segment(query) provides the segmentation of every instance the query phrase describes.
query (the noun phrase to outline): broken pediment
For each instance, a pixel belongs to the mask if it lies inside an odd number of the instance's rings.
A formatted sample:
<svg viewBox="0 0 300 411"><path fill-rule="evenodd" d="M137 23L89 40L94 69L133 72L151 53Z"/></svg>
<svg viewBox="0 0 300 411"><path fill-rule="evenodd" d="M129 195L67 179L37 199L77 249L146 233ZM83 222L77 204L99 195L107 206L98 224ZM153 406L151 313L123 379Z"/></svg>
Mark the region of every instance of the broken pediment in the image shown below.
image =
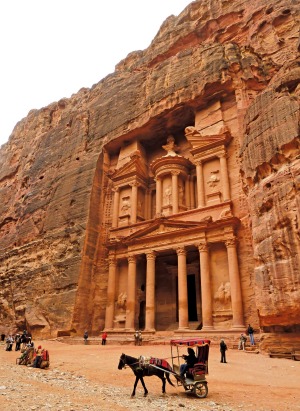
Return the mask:
<svg viewBox="0 0 300 411"><path fill-rule="evenodd" d="M129 177L135 177L139 178L143 180L148 180L148 171L147 166L144 161L139 151L133 152L130 157L131 161L126 163L120 168L116 170L111 174L111 178L114 182L118 182L124 180L124 179L128 180Z"/></svg>
<svg viewBox="0 0 300 411"><path fill-rule="evenodd" d="M192 126L190 126L185 128L185 135L192 147L191 154L196 154L210 149L214 147L223 146L227 145L230 141L232 137L231 136L229 131L227 127L223 127L219 134L213 135L206 135L202 134L199 130Z"/></svg>

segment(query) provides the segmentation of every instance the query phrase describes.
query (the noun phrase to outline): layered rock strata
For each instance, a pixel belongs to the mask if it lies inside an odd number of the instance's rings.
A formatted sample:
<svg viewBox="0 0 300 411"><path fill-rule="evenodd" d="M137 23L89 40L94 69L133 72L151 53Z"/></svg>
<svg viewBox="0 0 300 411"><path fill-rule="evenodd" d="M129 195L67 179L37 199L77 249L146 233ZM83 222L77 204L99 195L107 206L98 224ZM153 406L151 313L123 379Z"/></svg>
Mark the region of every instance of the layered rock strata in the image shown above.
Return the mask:
<svg viewBox="0 0 300 411"><path fill-rule="evenodd" d="M229 150L229 164L234 215L242 221L239 230L239 260L245 320L259 327L288 327L295 330L299 327L299 232L298 228L299 132L299 22L300 10L298 1L235 1L212 0L192 2L178 17L171 16L163 24L149 47L143 51L133 52L117 65L115 71L90 89L82 89L71 97L30 113L16 125L8 143L0 149L0 322L5 330L26 327L38 336L54 336L68 332L81 332L86 328L96 333L104 326L106 302L108 262L105 244L111 224L111 198L106 151L102 147L115 141L131 140L138 135L164 137L170 129L176 135L195 123L194 112L202 112L200 123L214 127L221 118L233 138Z"/></svg>

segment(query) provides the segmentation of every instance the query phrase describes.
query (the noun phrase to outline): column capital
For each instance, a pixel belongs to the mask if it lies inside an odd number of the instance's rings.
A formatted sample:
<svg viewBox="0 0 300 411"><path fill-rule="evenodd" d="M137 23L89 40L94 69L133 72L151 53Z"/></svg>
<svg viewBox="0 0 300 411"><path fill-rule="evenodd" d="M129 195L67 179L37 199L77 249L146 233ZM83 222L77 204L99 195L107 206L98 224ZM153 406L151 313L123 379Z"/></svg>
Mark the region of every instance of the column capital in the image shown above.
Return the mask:
<svg viewBox="0 0 300 411"><path fill-rule="evenodd" d="M139 187L140 185L140 183L136 181L128 184L130 185L128 186L135 187Z"/></svg>
<svg viewBox="0 0 300 411"><path fill-rule="evenodd" d="M112 190L114 193L119 192L120 192L120 187L113 187Z"/></svg>
<svg viewBox="0 0 300 411"><path fill-rule="evenodd" d="M225 241L225 244L227 248L233 247L235 248L238 242L237 238L234 236L235 237L230 238Z"/></svg>
<svg viewBox="0 0 300 411"><path fill-rule="evenodd" d="M227 154L225 150L223 151L219 154L218 155L219 158L227 158Z"/></svg>
<svg viewBox="0 0 300 411"><path fill-rule="evenodd" d="M135 263L137 260L137 255L131 254L129 255L128 256L128 262L131 263Z"/></svg>
<svg viewBox="0 0 300 411"><path fill-rule="evenodd" d="M196 244L197 248L198 248L199 252L208 252L209 250L209 244L206 242L200 242Z"/></svg>
<svg viewBox="0 0 300 411"><path fill-rule="evenodd" d="M157 181L162 181L162 180L161 176L156 176L154 179L154 181L159 182Z"/></svg>
<svg viewBox="0 0 300 411"><path fill-rule="evenodd" d="M172 172L171 170L171 175L176 176L178 176L180 173L180 171L174 170Z"/></svg>
<svg viewBox="0 0 300 411"><path fill-rule="evenodd" d="M204 162L201 158L200 160L195 160L194 163L196 166L202 166Z"/></svg>
<svg viewBox="0 0 300 411"><path fill-rule="evenodd" d="M150 251L146 252L146 259L149 260L155 260L156 258L157 253L154 251Z"/></svg>
<svg viewBox="0 0 300 411"><path fill-rule="evenodd" d="M109 255L108 258L108 265L110 266L114 265L115 267L117 264L117 260L115 255Z"/></svg>
<svg viewBox="0 0 300 411"><path fill-rule="evenodd" d="M181 247L176 248L176 252L178 256L181 255L186 255L186 252L187 254L185 247L183 246L179 246Z"/></svg>

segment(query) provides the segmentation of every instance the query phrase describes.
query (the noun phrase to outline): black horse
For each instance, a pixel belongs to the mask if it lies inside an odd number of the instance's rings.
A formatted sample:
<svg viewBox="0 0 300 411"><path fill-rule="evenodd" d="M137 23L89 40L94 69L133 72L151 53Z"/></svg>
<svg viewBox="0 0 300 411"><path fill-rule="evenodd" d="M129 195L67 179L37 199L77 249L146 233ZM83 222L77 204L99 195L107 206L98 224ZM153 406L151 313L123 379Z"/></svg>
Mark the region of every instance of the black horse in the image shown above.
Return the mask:
<svg viewBox="0 0 300 411"><path fill-rule="evenodd" d="M121 370L127 365L130 367L136 377L133 390L131 397L135 396L136 387L140 379L142 385L144 389L144 395L146 398L148 391L145 385L143 377L148 376L156 376L161 379L162 383L162 393L165 393L166 379L170 385L174 386L169 377L169 373L150 365L146 366L145 365L141 365L139 359L123 354L122 354L119 361L118 369Z"/></svg>

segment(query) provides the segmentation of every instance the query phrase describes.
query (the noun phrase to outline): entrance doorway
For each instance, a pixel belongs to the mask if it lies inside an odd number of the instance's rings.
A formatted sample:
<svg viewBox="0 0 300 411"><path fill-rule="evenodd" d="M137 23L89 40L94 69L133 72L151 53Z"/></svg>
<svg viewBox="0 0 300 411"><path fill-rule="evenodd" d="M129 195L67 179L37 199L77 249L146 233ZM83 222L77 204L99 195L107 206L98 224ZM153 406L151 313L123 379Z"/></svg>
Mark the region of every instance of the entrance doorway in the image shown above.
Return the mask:
<svg viewBox="0 0 300 411"><path fill-rule="evenodd" d="M188 299L188 320L191 322L198 321L197 310L196 289L196 285L195 274L191 274L187 276Z"/></svg>
<svg viewBox="0 0 300 411"><path fill-rule="evenodd" d="M139 323L138 327L140 330L144 330L145 326L145 308L146 304L145 301L141 301L140 304L140 309L139 313L138 322Z"/></svg>

